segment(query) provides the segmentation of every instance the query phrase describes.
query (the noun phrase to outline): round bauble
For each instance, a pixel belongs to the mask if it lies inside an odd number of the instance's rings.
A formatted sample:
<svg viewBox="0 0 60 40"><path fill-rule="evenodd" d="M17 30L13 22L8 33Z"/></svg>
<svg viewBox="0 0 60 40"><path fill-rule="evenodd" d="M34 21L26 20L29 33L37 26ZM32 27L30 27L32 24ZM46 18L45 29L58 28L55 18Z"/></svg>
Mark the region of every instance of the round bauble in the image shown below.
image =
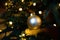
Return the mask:
<svg viewBox="0 0 60 40"><path fill-rule="evenodd" d="M40 17L36 15L32 15L34 16L29 16L27 22L29 28L34 28L35 29L39 27L40 27L40 26L42 22Z"/></svg>

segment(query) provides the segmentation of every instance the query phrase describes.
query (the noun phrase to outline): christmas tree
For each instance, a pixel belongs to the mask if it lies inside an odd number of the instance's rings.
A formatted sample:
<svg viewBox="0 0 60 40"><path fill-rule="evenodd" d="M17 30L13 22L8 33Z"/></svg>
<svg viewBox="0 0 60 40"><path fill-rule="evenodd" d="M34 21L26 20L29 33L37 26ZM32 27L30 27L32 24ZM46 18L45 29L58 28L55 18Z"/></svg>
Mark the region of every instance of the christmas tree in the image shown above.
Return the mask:
<svg viewBox="0 0 60 40"><path fill-rule="evenodd" d="M58 0L0 0L0 40L58 40L59 36L58 37L59 33L60 20L59 16L60 18L60 13L59 15L60 11L60 1Z"/></svg>

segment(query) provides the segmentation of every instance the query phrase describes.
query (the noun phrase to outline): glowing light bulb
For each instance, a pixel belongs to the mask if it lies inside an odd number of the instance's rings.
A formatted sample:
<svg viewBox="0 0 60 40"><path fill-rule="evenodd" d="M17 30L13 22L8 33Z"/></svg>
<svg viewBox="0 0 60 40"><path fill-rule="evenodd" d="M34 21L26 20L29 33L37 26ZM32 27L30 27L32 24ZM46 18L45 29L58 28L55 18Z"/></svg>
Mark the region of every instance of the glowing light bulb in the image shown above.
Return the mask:
<svg viewBox="0 0 60 40"><path fill-rule="evenodd" d="M59 2L59 6L60 8L60 4Z"/></svg>
<svg viewBox="0 0 60 40"><path fill-rule="evenodd" d="M30 15L31 16L33 16L32 12Z"/></svg>
<svg viewBox="0 0 60 40"><path fill-rule="evenodd" d="M22 34L23 38L25 35L26 34Z"/></svg>
<svg viewBox="0 0 60 40"><path fill-rule="evenodd" d="M24 2L24 0L21 0L21 2Z"/></svg>
<svg viewBox="0 0 60 40"><path fill-rule="evenodd" d="M19 37L22 37L20 34Z"/></svg>
<svg viewBox="0 0 60 40"><path fill-rule="evenodd" d="M22 11L24 9L20 8L19 7L19 11Z"/></svg>
<svg viewBox="0 0 60 40"><path fill-rule="evenodd" d="M36 3L33 3L33 6L36 6Z"/></svg>
<svg viewBox="0 0 60 40"><path fill-rule="evenodd" d="M56 27L56 24L54 24L52 25Z"/></svg>
<svg viewBox="0 0 60 40"><path fill-rule="evenodd" d="M9 24L12 25L14 23L11 21L9 21Z"/></svg>
<svg viewBox="0 0 60 40"><path fill-rule="evenodd" d="M21 40L26 40L26 38L21 38Z"/></svg>
<svg viewBox="0 0 60 40"><path fill-rule="evenodd" d="M5 3L5 6L9 5L7 4L9 3Z"/></svg>
<svg viewBox="0 0 60 40"><path fill-rule="evenodd" d="M39 14L42 14L42 11L39 11Z"/></svg>
<svg viewBox="0 0 60 40"><path fill-rule="evenodd" d="M30 16L36 15L35 14L35 13L31 13Z"/></svg>
<svg viewBox="0 0 60 40"><path fill-rule="evenodd" d="M3 31L1 30L0 30L1 33Z"/></svg>

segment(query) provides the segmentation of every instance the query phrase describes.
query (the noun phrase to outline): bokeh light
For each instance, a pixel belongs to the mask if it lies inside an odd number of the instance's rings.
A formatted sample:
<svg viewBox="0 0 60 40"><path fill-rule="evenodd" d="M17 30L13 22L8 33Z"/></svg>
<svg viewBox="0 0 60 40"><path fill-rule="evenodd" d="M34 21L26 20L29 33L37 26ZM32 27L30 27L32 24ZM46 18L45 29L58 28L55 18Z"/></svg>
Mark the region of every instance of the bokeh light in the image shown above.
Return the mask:
<svg viewBox="0 0 60 40"><path fill-rule="evenodd" d="M20 8L19 7L19 11L22 11L24 9Z"/></svg>
<svg viewBox="0 0 60 40"><path fill-rule="evenodd" d="M36 3L33 3L33 6L36 6Z"/></svg>

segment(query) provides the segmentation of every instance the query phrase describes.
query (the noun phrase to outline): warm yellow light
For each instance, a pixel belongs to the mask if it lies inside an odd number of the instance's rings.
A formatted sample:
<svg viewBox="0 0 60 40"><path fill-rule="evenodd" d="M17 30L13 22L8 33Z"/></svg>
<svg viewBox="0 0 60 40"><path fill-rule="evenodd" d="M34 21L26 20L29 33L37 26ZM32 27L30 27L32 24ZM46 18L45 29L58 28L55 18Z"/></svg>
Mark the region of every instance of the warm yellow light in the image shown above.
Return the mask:
<svg viewBox="0 0 60 40"><path fill-rule="evenodd" d="M26 34L22 34L23 38L25 35Z"/></svg>
<svg viewBox="0 0 60 40"><path fill-rule="evenodd" d="M59 2L59 6L60 8L60 4Z"/></svg>
<svg viewBox="0 0 60 40"><path fill-rule="evenodd" d="M21 33L23 34L19 35L19 37L25 37L25 34Z"/></svg>
<svg viewBox="0 0 60 40"><path fill-rule="evenodd" d="M26 40L26 38L21 38L21 40Z"/></svg>
<svg viewBox="0 0 60 40"><path fill-rule="evenodd" d="M33 3L33 6L36 6L36 3Z"/></svg>
<svg viewBox="0 0 60 40"><path fill-rule="evenodd" d="M5 3L5 6L9 5L7 4L9 3Z"/></svg>
<svg viewBox="0 0 60 40"><path fill-rule="evenodd" d="M21 0L21 2L24 2L24 0Z"/></svg>
<svg viewBox="0 0 60 40"><path fill-rule="evenodd" d="M0 30L1 33L3 31L1 30Z"/></svg>
<svg viewBox="0 0 60 40"><path fill-rule="evenodd" d="M22 11L24 9L20 8L19 7L19 11Z"/></svg>
<svg viewBox="0 0 60 40"><path fill-rule="evenodd" d="M54 24L52 25L56 27L56 24Z"/></svg>
<svg viewBox="0 0 60 40"><path fill-rule="evenodd" d="M36 15L35 14L35 13L31 13L30 16Z"/></svg>
<svg viewBox="0 0 60 40"><path fill-rule="evenodd" d="M19 37L22 37L20 34Z"/></svg>
<svg viewBox="0 0 60 40"><path fill-rule="evenodd" d="M32 12L30 15L31 16L33 16Z"/></svg>
<svg viewBox="0 0 60 40"><path fill-rule="evenodd" d="M9 21L9 24L12 25L14 23L11 21Z"/></svg>
<svg viewBox="0 0 60 40"><path fill-rule="evenodd" d="M42 14L42 11L39 11L39 14Z"/></svg>

